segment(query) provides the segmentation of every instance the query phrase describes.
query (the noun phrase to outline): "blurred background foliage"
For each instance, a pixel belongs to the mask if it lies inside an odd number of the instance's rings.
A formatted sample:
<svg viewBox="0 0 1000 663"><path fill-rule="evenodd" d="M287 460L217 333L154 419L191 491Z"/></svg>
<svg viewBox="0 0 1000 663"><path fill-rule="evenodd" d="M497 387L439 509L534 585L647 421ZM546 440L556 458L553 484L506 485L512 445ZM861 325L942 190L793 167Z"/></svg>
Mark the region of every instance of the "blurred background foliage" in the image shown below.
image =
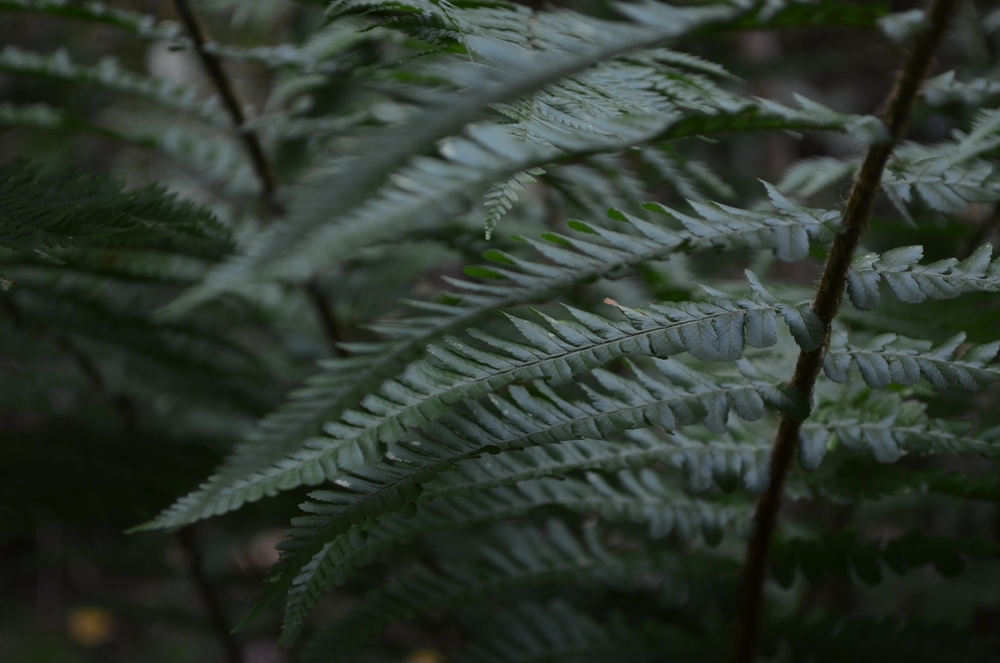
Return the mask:
<svg viewBox="0 0 1000 663"><path fill-rule="evenodd" d="M79 253L79 278L57 283L66 295L59 306L52 305L53 277L42 262L5 259L0 272L19 283L17 298L4 295L0 329L0 660L31 663L236 661L276 663L294 655L275 648L280 616L276 609L235 637L226 632L256 601L265 569L278 558L273 548L303 490L267 500L177 534L123 535L197 485L257 418L275 407L332 349L307 292L263 291L258 302L226 299L210 306L200 329L184 328L151 342L144 334L156 310L203 274L204 265L188 257L172 256L175 282L146 282L125 256L107 250L94 265ZM128 188L158 184L213 211L238 242L267 217L252 170L194 54L172 48L170 35L151 31L142 38L112 25L18 11L18 1L0 2L0 165L27 157L55 172L70 163L123 178ZM545 186L531 186L492 241L483 240L481 210L391 252L375 247L317 280L344 341L367 341L366 322L398 314L400 298L432 299L486 248L519 251L509 234L546 225L563 229L566 215L603 214L605 199L588 200L587 188L607 186L594 162L553 173ZM730 89L790 104L796 92L844 113L876 113L900 59L900 50L871 27L843 26L739 31L683 42L683 48L727 67L735 76ZM802 157L854 155L858 144L841 134L754 133L719 142L692 139L674 143L664 156L704 162L721 180L686 181L669 172L674 160L652 158L629 165L648 189L641 197L676 205L704 190L725 203L759 198L758 178L776 183ZM250 103L282 183L295 179L325 147L318 125L333 112L356 107L365 93L352 79L329 76L317 83L299 68L293 73L257 62L252 55L225 60L240 97ZM1000 569L983 564L944 588L932 571L867 589L825 588L834 601L876 612L903 602L920 603L929 617L957 616L999 629L998 613L976 608L1000 596ZM285 0L200 0L194 3L213 37L227 46L250 48L305 43L322 23L323 3ZM967 3L937 67L989 75L996 71L1000 46L1000 16L986 3ZM871 526L902 533L905 518L945 535L990 528L1000 538L1000 518L994 504L977 512L929 502L917 511L887 503L868 507ZM29 53L55 53L56 58L143 73L165 81L162 89L115 90L34 73ZM966 212L966 225L922 223L905 243L924 243L930 259L962 254L985 239L996 240L991 207L979 204ZM676 279L667 263L655 263L610 289L572 293L588 303L610 295L625 305L686 297L694 285ZM120 329L135 327L135 343L108 343L101 321L88 304L86 270L105 275L120 269L113 311ZM913 124L916 141L940 141L969 120L969 111L961 103L923 107ZM973 313L962 324L975 341L994 339L998 312L994 295L965 300ZM941 414L978 417L983 425L997 422L995 391L970 402L940 397L932 405ZM390 633L408 663L439 661L436 647L401 627ZM894 209L882 202L867 243L873 250L900 244ZM122 0L108 5L176 22L174 5L166 0ZM789 517L833 526L847 519L848 507L798 510L792 503ZM771 272L792 288L810 285L817 273L808 264L776 265ZM739 260L699 254L694 274L740 273ZM383 47L361 40L353 47L351 67L379 60ZM952 322L923 306L924 324L940 328L939 341L952 333ZM348 584L325 609L332 613L353 602L362 587ZM598 13L608 11L598 0L561 0L555 4ZM878 13L909 11L917 2L897 0L878 4ZM906 319L889 304L879 311L889 328ZM275 121L278 111L298 105L297 124ZM191 375L214 376L222 366L228 381L205 378L200 390ZM837 194L822 194L813 204L835 206ZM982 475L996 468L985 464L963 470ZM322 44L316 45L316 66L323 66ZM562 206L546 202L553 195L565 197ZM163 95L171 104L148 102Z"/></svg>

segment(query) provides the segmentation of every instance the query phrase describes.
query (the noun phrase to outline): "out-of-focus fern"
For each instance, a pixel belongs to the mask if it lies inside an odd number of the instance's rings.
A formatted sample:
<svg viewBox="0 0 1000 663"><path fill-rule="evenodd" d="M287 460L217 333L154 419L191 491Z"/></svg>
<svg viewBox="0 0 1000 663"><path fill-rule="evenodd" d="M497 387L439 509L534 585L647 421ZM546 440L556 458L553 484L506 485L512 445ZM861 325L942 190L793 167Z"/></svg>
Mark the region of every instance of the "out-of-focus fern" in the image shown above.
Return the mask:
<svg viewBox="0 0 1000 663"><path fill-rule="evenodd" d="M0 0L0 13L116 28L136 43L159 42L200 57L220 98L59 47L45 54L8 46L0 54L3 75L101 93L100 112L46 97L0 105L0 124L29 138L84 134L143 149L188 203L159 185L128 187L112 177L18 161L0 166L1 359L15 367L24 389L0 388L17 412L53 414L57 386L72 393L67 416L85 444L73 452L43 439L60 428L0 410L21 453L0 453L1 494L20 495L16 464L32 464L35 441L72 462L50 464L70 488L81 485L71 463L108 452L94 481L114 485L104 500L10 500L20 520L101 509L138 491L122 468L134 461L142 478L159 462L164 471L130 510L145 519L179 483L196 486L212 448L233 448L213 475L135 530L182 528L282 493L305 494L251 619L284 600L283 644L292 644L321 615L338 614L303 647L304 661L343 660L362 651L402 658L393 625L406 620L420 641L458 644L455 661L718 660L752 661L758 650L810 660L917 660L961 645L960 660L978 660L988 634L919 626L938 613L916 586L935 573L951 588L993 576L999 550L986 523L997 502L997 310L980 297L1000 291L1000 271L987 241L999 198L1000 113L976 108L996 96L996 80L985 68L937 75L920 87L954 1L934 0L929 10L890 16L883 4L824 1L627 2L590 10L485 2L347 0L326 4L326 16L296 8L296 43L220 43L171 22L97 3ZM839 112L795 94L790 105L746 94L759 72L736 62L747 83L708 57L785 30L877 27L909 51L884 119ZM773 187L743 148L771 134L829 133ZM236 64L264 72L244 113L232 79ZM121 98L141 99L139 123L119 122ZM996 621L977 595L955 612ZM904 593L893 622L859 616L872 613ZM114 446L146 435L159 446L154 454ZM920 103L939 115L906 142L903 127L927 120ZM273 168L266 205L247 196ZM321 609L331 594L348 610ZM391 282L393 297L371 292Z"/></svg>

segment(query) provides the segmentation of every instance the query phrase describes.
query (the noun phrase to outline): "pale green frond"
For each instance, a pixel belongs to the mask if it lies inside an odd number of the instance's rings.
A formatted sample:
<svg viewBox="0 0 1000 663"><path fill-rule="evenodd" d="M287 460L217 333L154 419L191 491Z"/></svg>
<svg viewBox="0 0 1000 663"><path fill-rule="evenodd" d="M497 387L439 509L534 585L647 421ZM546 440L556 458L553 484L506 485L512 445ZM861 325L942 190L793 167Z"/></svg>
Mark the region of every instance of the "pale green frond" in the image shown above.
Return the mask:
<svg viewBox="0 0 1000 663"><path fill-rule="evenodd" d="M780 207L773 212L749 212L721 206L700 206L701 219L678 213L659 205L652 206L657 211L679 219L689 228L688 236L614 210L610 215L634 232L630 233L575 221L570 226L584 234L569 236L551 233L543 235L548 243L527 240L549 263L534 262L494 250L485 254L495 265L471 269L469 273L490 278L485 283L447 279L456 291L444 294L456 303L412 303L432 315L378 324L374 328L401 340L370 344L352 344L352 357L323 361L320 374L310 378L305 387L293 393L290 402L267 417L187 505L176 513L176 518L196 518L228 511L247 499L258 499L268 492L250 492L244 497L226 498L240 481L240 491L247 491L247 476L273 476L275 463L297 472L298 463L286 461L320 431L323 422L332 420L388 379L387 389L398 389L390 379L432 340L480 320L493 311L544 299L569 287L601 277L616 277L642 262L666 257L681 248L692 250L714 246L749 246L774 248L781 257L798 258L802 239L827 240L835 213L795 206L780 198L775 198ZM797 339L807 347L819 330L810 312L774 301L775 309L793 329ZM748 318L755 348L773 342L774 330L770 316ZM699 358L713 358L715 350L697 350ZM631 316L642 324L650 322L643 315ZM757 292L761 303L774 299ZM715 331L704 337L712 343ZM489 384L499 384L493 376Z"/></svg>
<svg viewBox="0 0 1000 663"><path fill-rule="evenodd" d="M845 413L843 404L839 399L820 403L812 420L805 422L801 430L799 446L799 462L804 468L812 470L818 467L828 452L842 445L848 449L870 453L881 463L894 463L908 453L952 455L973 454L992 456L998 451L996 430L986 430L973 433L968 423L929 418L924 403L906 399L896 392L876 392L867 394L854 412Z"/></svg>
<svg viewBox="0 0 1000 663"><path fill-rule="evenodd" d="M984 244L976 249L969 257L961 261L951 258L924 265L917 264L923 254L923 248L919 246L898 247L881 254L867 253L855 258L848 276L847 292L853 305L860 310L874 309L880 302L880 283L884 280L897 298L902 302L918 304L928 299L942 300L954 298L964 293L975 292L997 292L1000 288L1000 260L991 261L992 245Z"/></svg>
<svg viewBox="0 0 1000 663"><path fill-rule="evenodd" d="M974 107L983 105L1000 94L1000 81L993 80L988 78L974 78L967 80L956 80L956 73L952 70L925 81L921 91L927 103L933 106L940 106L952 103L957 103Z"/></svg>
<svg viewBox="0 0 1000 663"><path fill-rule="evenodd" d="M219 126L228 126L229 120L215 98L203 99L196 90L165 79L157 79L134 73L123 68L117 59L106 55L94 66L82 65L73 61L65 48L46 55L39 54L8 45L0 53L0 73L42 77L65 82L87 84L150 101L167 110L191 114Z"/></svg>
<svg viewBox="0 0 1000 663"><path fill-rule="evenodd" d="M959 334L935 349L929 341L912 340L884 333L860 345L851 345L843 335L836 335L824 359L824 370L828 378L839 383L846 381L852 363L856 365L866 384L875 389L882 389L893 383L905 386L915 384L923 377L937 390L956 388L971 392L981 391L1000 379L1000 366L991 364L1000 348L1000 341L959 350L965 340L965 334Z"/></svg>
<svg viewBox="0 0 1000 663"><path fill-rule="evenodd" d="M251 475L240 475L235 481L225 474L218 474L196 492L183 498L146 527L172 527L229 511L245 502L303 485L314 485L381 457L385 445L404 438L408 429L429 423L446 414L454 403L487 395L517 381L543 379L554 385L618 359L634 356L666 357L686 352L703 361L733 361L742 355L744 345L769 348L777 340L777 315L782 315L800 342L807 345L815 341L811 313L780 302L769 303L759 292L754 300L716 297L705 303L661 304L637 310L619 307L627 320L616 323L590 313L569 309L577 321L558 321L545 316L546 326L510 317L524 339L518 343L474 332L478 345L452 338L446 346L432 346L427 350L433 359L410 364L400 376L384 383L377 393L367 395L359 409L346 411L338 422L327 422L323 429L327 437L310 439L303 447Z"/></svg>

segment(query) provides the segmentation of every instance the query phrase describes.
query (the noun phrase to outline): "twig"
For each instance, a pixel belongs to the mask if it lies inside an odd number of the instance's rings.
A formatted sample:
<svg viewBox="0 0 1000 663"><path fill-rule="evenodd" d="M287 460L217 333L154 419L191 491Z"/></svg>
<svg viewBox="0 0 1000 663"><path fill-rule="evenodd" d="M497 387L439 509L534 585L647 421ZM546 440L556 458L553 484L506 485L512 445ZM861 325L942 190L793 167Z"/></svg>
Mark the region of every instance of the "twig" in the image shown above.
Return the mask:
<svg viewBox="0 0 1000 663"><path fill-rule="evenodd" d="M122 418L125 431L125 438L132 438L137 428L134 403L127 395L113 395L108 391L106 383L100 371L88 354L75 343L70 337L63 334L54 335L55 343L68 352L80 370L86 377L97 394L109 400ZM23 327L28 326L20 309L12 296L8 295L1 298L2 304L16 327Z"/></svg>
<svg viewBox="0 0 1000 663"><path fill-rule="evenodd" d="M277 183L274 173L255 132L246 127L247 120L241 103L233 87L218 58L208 50L207 46L212 40L187 0L174 0L177 12L192 38L194 49L229 113L237 131L250 157L255 172L262 186L264 200L270 213L279 216L283 210L277 198Z"/></svg>
<svg viewBox="0 0 1000 663"><path fill-rule="evenodd" d="M220 61L207 47L211 38L187 0L174 0L176 10L192 38L194 49L229 113L251 159L254 170L261 184L265 205L272 216L280 216L284 210L277 197L277 183L273 168L266 156L256 133L246 126L247 119L235 90ZM344 354L337 345L341 340L340 328L322 291L313 276L303 287L309 300L315 309L333 356Z"/></svg>
<svg viewBox="0 0 1000 663"><path fill-rule="evenodd" d="M1000 224L1000 203L994 206L991 216L980 224L968 241L965 248L963 257L967 258L982 244L987 240L993 231L995 231Z"/></svg>
<svg viewBox="0 0 1000 663"><path fill-rule="evenodd" d="M343 340L339 325L332 312L328 301L316 277L313 277L303 285L306 294L316 311L332 356L336 357L341 356L345 353L338 344Z"/></svg>
<svg viewBox="0 0 1000 663"><path fill-rule="evenodd" d="M929 26L918 37L889 97L884 118L890 140L871 146L852 187L843 220L844 229L834 241L811 307L823 324L825 342L816 350L800 353L791 384L810 403L830 334L832 322L842 301L848 270L861 235L868 223L873 203L888 158L903 134L920 85L928 69L935 51L943 36L949 18L957 4L957 0L934 0L927 14ZM772 449L768 487L759 499L755 513L753 534L748 544L733 661L737 663L752 663L756 649L766 565L785 481L799 436L802 421L783 415Z"/></svg>
<svg viewBox="0 0 1000 663"><path fill-rule="evenodd" d="M242 648L232 633L231 628L220 601L214 590L205 575L201 555L194 534L194 527L185 527L178 532L178 539L188 559L188 569L206 613L213 631L225 650L227 663L243 663L244 657Z"/></svg>

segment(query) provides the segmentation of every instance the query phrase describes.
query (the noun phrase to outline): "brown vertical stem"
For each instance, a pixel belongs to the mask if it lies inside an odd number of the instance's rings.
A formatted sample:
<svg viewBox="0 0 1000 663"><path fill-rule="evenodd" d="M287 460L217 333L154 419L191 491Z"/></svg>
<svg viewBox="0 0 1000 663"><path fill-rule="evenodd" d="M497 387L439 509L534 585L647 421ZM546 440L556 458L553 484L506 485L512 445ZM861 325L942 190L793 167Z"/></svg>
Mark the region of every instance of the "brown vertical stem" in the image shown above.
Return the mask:
<svg viewBox="0 0 1000 663"><path fill-rule="evenodd" d="M249 155L256 175L261 184L265 203L270 213L276 215L281 214L281 208L276 196L277 182L274 173L255 132L246 128L247 119L244 113L242 104L218 57L209 51L207 47L212 40L187 0L173 0L178 14L192 38L195 51L205 70L218 92Z"/></svg>
<svg viewBox="0 0 1000 663"><path fill-rule="evenodd" d="M222 604L205 574L202 559L192 527L185 527L178 532L178 539L187 557L189 573L208 617L210 625L220 643L224 648L227 663L243 663L245 658L241 646L232 633L232 628L225 614Z"/></svg>
<svg viewBox="0 0 1000 663"><path fill-rule="evenodd" d="M255 132L246 128L247 119L243 111L243 107L228 76L223 68L219 59L207 47L212 39L187 0L173 0L176 10L192 39L195 51L224 104L241 139L250 157L254 170L261 185L264 201L268 211L273 216L281 216L283 209L277 197L277 181L272 167ZM339 326L331 311L325 296L314 278L303 285L309 301L314 308L333 356L341 355L342 351L337 347L340 340Z"/></svg>
<svg viewBox="0 0 1000 663"><path fill-rule="evenodd" d="M307 297L315 309L332 357L344 356L344 351L338 346L342 339L339 323L334 316L329 303L317 278L313 276L304 286Z"/></svg>
<svg viewBox="0 0 1000 663"><path fill-rule="evenodd" d="M824 342L818 350L800 353L790 385L811 402L814 387L829 339L832 322L843 298L848 270L862 233L866 227L886 163L904 131L921 83L959 0L934 0L927 12L927 27L917 38L889 96L883 120L888 128L889 140L871 147L853 184L842 223L845 229L834 240L811 307L824 325ZM733 661L737 663L751 663L754 658L758 637L763 587L769 550L775 527L785 481L796 447L802 422L784 414L771 451L769 485L759 499L753 521L754 529L747 548Z"/></svg>

